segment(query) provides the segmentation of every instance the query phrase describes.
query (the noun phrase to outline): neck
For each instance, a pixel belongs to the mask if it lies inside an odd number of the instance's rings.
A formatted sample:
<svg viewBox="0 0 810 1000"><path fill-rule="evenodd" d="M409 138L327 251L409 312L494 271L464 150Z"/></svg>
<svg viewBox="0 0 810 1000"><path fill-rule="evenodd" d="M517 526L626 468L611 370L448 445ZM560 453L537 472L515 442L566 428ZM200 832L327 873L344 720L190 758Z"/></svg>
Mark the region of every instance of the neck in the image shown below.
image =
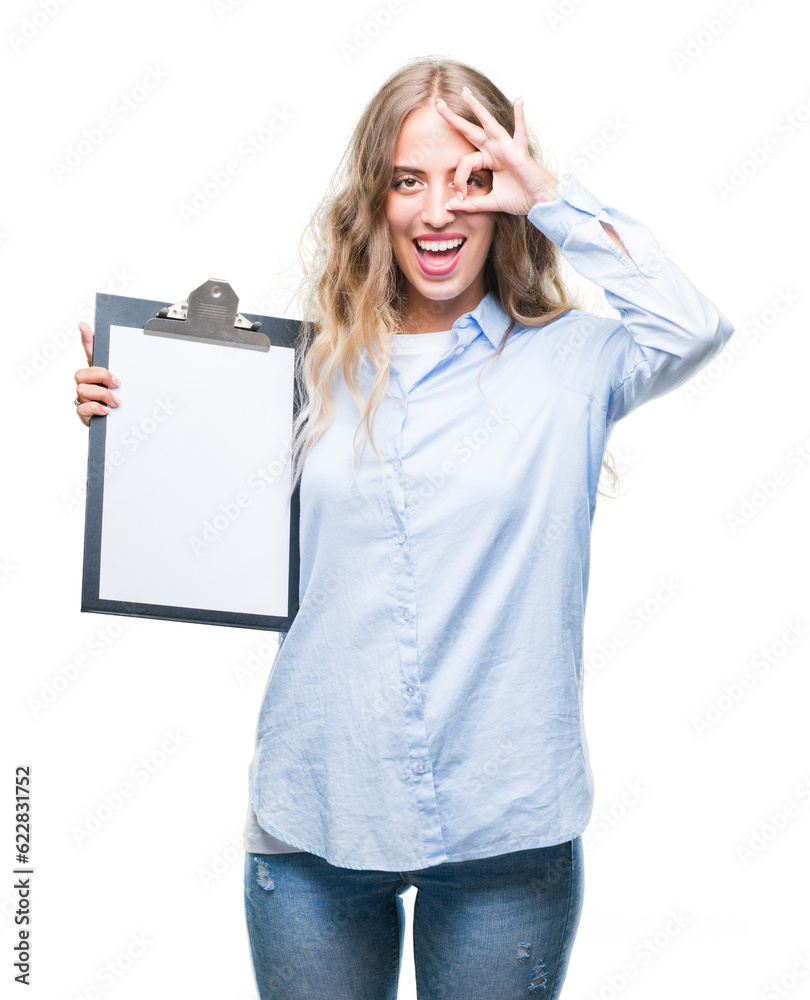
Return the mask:
<svg viewBox="0 0 810 1000"><path fill-rule="evenodd" d="M437 332L451 329L456 320L474 309L484 296L483 291L480 295L466 296L446 301L439 301L424 299L406 302L403 312L401 334L413 334Z"/></svg>

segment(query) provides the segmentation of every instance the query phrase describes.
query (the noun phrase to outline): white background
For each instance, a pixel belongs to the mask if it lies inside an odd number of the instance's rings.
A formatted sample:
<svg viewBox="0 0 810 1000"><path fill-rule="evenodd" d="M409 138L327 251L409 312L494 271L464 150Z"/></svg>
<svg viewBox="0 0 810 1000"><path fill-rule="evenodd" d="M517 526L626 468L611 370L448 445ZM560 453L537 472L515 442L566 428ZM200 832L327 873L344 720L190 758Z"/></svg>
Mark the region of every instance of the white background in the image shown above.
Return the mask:
<svg viewBox="0 0 810 1000"><path fill-rule="evenodd" d="M33 997L75 998L95 986L103 998L185 997L245 1000L255 996L243 916L241 838L256 717L275 644L272 633L85 614L80 607L87 432L73 412L73 372L85 364L75 321L90 319L97 290L174 302L211 276L232 281L243 311L282 314L293 286L298 236L331 177L362 108L388 75L415 55L443 54L482 69L512 100L521 94L551 171L570 172L597 197L645 223L674 261L738 328L729 347L690 397L683 388L645 406L618 425L610 443L622 466L623 498L599 500L586 625L586 721L597 796L585 854L586 899L564 994L568 998L767 998L772 980L790 997L809 997L807 909L810 765L807 734L808 605L806 519L810 465L796 450L810 442L807 407L806 190L810 120L805 8L797 1L652 5L641 0L457 5L401 0L384 18L385 3L296 4L185 2L62 1L15 1L3 4L0 73L3 136L0 265L7 359L0 606L4 615L0 829L0 989L12 995L13 768L27 763L33 772ZM184 220L181 207L233 158L240 172L193 217ZM80 844L75 834L124 781L135 793ZM104 117L115 125L72 169L58 167ZM274 120L280 130L249 163L239 146ZM107 988L96 975L106 962L130 967ZM412 959L406 951L400 997L414 998ZM700 735L694 724L711 702L719 718ZM137 933L150 943L135 961L126 955ZM687 926L667 936L670 910L683 913ZM644 941L660 932L657 956L644 960ZM794 646L778 645L790 622L798 629ZM770 669L757 669L761 649L773 651ZM633 608L646 605L646 623L636 628ZM153 774L139 770L138 760L152 757ZM125 94L135 109L120 117ZM747 672L753 686L733 688Z"/></svg>

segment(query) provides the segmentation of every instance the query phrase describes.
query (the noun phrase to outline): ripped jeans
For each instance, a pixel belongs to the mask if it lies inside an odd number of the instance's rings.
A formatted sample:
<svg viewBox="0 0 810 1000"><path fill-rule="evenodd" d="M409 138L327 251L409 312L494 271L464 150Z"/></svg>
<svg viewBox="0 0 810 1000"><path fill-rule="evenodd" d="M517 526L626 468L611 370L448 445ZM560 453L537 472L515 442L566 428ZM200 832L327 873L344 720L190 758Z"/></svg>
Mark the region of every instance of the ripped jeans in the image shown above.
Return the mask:
<svg viewBox="0 0 810 1000"><path fill-rule="evenodd" d="M306 851L267 855L246 852L244 897L252 963L260 1000L396 1000L405 927L403 892L416 887L413 915L413 944L417 1000L556 1000L560 995L581 913L584 889L581 836L563 844L461 862L448 862L407 873L339 868Z"/></svg>

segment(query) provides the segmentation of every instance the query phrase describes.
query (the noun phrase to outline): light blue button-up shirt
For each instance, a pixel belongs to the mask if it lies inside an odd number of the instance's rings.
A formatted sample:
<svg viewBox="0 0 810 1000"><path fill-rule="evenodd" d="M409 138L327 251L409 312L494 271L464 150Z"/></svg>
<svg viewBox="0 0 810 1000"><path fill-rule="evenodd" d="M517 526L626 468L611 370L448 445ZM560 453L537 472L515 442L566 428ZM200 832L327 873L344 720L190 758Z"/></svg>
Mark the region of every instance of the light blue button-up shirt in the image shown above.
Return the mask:
<svg viewBox="0 0 810 1000"><path fill-rule="evenodd" d="M359 413L342 379L334 383L335 421L307 455L300 493L300 610L282 641L260 706L249 796L261 827L285 843L347 868L401 871L561 843L583 833L592 811L594 790L583 719L583 625L589 574L590 535L604 450L614 424L640 405L682 385L720 352L735 328L663 253L647 227L616 209L605 207L569 173L556 186L557 200L533 205L527 218L556 244L576 271L600 286L621 318L603 318L574 309L543 328L514 327L501 354L476 378L501 341L510 321L491 292L453 325L459 344L408 389L396 368L372 426L382 465L367 441L353 480L352 451ZM360 382L366 399L374 378L366 356ZM611 224L630 255L624 254L599 224Z"/></svg>

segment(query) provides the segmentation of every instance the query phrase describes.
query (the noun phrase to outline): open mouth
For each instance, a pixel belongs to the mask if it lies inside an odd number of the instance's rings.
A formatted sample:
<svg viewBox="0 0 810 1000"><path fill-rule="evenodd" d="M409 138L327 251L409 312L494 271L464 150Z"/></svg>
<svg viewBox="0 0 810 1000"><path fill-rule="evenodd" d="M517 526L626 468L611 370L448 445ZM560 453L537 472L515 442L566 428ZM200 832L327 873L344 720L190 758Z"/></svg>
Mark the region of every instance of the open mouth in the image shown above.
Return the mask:
<svg viewBox="0 0 810 1000"><path fill-rule="evenodd" d="M429 274L443 274L452 270L456 263L466 242L466 238L462 237L446 241L438 240L432 241L414 240L413 244L422 269Z"/></svg>

